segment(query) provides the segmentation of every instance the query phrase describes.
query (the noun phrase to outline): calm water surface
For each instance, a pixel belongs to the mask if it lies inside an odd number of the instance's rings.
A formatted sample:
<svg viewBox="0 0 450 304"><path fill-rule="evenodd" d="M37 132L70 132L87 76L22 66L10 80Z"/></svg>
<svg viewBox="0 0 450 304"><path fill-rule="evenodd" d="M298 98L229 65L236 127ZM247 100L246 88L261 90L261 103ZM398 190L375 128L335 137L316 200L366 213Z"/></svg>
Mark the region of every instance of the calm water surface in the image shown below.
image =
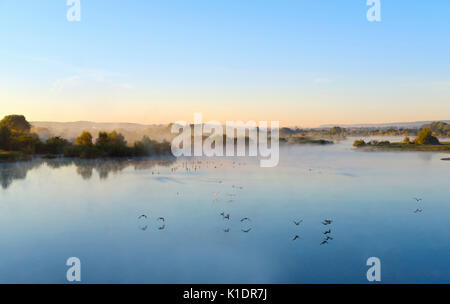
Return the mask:
<svg viewBox="0 0 450 304"><path fill-rule="evenodd" d="M330 146L287 146L281 148L280 163L277 168L261 168L255 159L234 159L86 161L54 160L0 165L0 283L66 283L67 257L79 257L82 263L82 282L87 283L366 283L367 258L374 256L381 258L383 283L450 283L450 163L441 160L446 154L417 152L355 152L351 146L352 139ZM332 241L321 245L326 230L331 230ZM322 225L324 218L333 220L332 225ZM414 197L423 198L422 203L415 202ZM231 215L229 220L223 218L222 213ZM304 220L296 227L294 220ZM137 218L144 213L148 218Z"/></svg>

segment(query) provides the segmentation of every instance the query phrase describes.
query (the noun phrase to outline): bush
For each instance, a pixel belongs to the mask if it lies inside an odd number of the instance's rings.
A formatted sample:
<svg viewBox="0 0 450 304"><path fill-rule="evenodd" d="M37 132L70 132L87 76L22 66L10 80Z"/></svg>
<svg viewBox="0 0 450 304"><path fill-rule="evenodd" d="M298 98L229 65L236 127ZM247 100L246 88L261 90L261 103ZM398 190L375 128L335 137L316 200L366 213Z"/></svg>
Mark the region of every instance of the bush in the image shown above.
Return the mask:
<svg viewBox="0 0 450 304"><path fill-rule="evenodd" d="M12 133L9 127L8 127L4 125L2 126L0 126L0 149L9 150L10 148Z"/></svg>
<svg viewBox="0 0 450 304"><path fill-rule="evenodd" d="M361 147L366 146L366 142L363 140L355 140L353 146L356 147Z"/></svg>
<svg viewBox="0 0 450 304"><path fill-rule="evenodd" d="M379 146L386 146L390 145L390 142L388 141L379 141L381 142L377 142L376 145Z"/></svg>
<svg viewBox="0 0 450 304"><path fill-rule="evenodd" d="M108 133L104 132L100 132L98 137L96 141L96 146L100 152L102 156L121 157L126 156L130 156L132 153L131 148L128 147L125 139L123 135L115 131Z"/></svg>
<svg viewBox="0 0 450 304"><path fill-rule="evenodd" d="M50 137L43 146L42 149L44 153L51 154L63 154L66 148L70 146L71 144L66 140L60 137Z"/></svg>
<svg viewBox="0 0 450 304"><path fill-rule="evenodd" d="M80 146L91 146L93 145L92 140L92 136L89 132L85 131L80 135L80 136L76 138L75 143L75 145Z"/></svg>
<svg viewBox="0 0 450 304"><path fill-rule="evenodd" d="M432 132L430 128L428 127L424 127L419 133L415 140L415 143L421 145L439 145L440 143L438 139L432 135Z"/></svg>

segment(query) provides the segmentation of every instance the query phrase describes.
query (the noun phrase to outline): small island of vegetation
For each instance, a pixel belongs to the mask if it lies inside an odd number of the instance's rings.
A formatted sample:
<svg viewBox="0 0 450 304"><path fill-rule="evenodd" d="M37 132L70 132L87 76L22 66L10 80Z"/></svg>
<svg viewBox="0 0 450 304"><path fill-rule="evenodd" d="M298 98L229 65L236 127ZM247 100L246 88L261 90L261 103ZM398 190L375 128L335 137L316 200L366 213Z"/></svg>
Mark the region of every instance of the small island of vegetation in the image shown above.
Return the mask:
<svg viewBox="0 0 450 304"><path fill-rule="evenodd" d="M317 139L312 137L300 136L293 136L291 137L280 137L280 142L292 143L293 144L308 144L321 145L325 145L334 144L334 142L329 140L321 139Z"/></svg>
<svg viewBox="0 0 450 304"><path fill-rule="evenodd" d="M405 137L403 141L401 142L377 141L372 141L366 142L363 140L356 140L353 145L354 147L359 148L364 148L374 150L374 149L383 150L415 151L425 151L446 152L450 152L450 142L443 142L441 143L437 137L433 135L432 127L427 126L422 128L415 139L412 141L409 137Z"/></svg>
<svg viewBox="0 0 450 304"><path fill-rule="evenodd" d="M109 132L99 132L95 142L90 132L84 132L73 141L73 142L58 136L48 138L46 141L41 141L38 135L31 132L31 125L23 115L7 115L0 122L0 161L13 161L28 160L37 155L47 158L54 158L63 156L68 157L91 158L118 157L143 157L157 155L168 155L170 152L170 142L157 142L144 135L141 141L136 141L133 145L129 145L122 134L115 131Z"/></svg>

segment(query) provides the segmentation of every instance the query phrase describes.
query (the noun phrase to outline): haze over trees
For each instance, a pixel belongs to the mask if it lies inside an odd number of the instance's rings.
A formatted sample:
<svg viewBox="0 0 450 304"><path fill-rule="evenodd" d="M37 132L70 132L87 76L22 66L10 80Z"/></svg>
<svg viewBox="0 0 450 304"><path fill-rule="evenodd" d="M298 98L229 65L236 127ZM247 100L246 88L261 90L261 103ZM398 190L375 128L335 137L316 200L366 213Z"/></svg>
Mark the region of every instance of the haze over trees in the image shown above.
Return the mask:
<svg viewBox="0 0 450 304"><path fill-rule="evenodd" d="M170 153L170 144L167 142L161 142L154 141L147 137L143 137L142 141L137 141L132 145L128 145L123 135L115 131L109 132L99 132L98 137L94 144L94 138L90 132L84 131L72 142L59 136L53 136L42 142L38 135L31 132L32 126L23 115L8 115L0 121L0 159L12 160L25 159L29 156L39 154L48 157L54 157L58 155L63 155L69 157L94 158L103 157L121 157L140 156L140 157L166 154Z"/></svg>
<svg viewBox="0 0 450 304"><path fill-rule="evenodd" d="M399 149L415 150L428 151L435 151L439 150L441 151L450 149L449 143L445 143L441 144L438 138L434 136L431 127L426 126L420 130L416 138L412 142L409 137L405 137L402 142L395 143L391 143L388 141L379 141L373 140L369 142L365 142L364 140L355 140L353 146L358 148L367 146L374 147L385 147Z"/></svg>

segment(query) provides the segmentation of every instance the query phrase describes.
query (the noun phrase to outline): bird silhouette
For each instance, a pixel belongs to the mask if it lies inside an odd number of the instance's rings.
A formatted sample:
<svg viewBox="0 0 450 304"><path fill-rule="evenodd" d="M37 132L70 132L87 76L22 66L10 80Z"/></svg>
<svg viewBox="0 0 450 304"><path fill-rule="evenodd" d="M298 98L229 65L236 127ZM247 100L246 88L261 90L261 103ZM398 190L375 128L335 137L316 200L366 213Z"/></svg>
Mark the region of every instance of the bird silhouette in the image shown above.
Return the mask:
<svg viewBox="0 0 450 304"><path fill-rule="evenodd" d="M144 225L146 226L140 227L138 228L141 229L143 231L145 231L148 227L148 225Z"/></svg>
<svg viewBox="0 0 450 304"><path fill-rule="evenodd" d="M253 229L251 228L245 230L244 229L240 229L243 231L241 232L247 233Z"/></svg>
<svg viewBox="0 0 450 304"><path fill-rule="evenodd" d="M230 231L230 228L225 228L227 229L222 230L227 233L228 232Z"/></svg>
<svg viewBox="0 0 450 304"><path fill-rule="evenodd" d="M143 214L139 216L138 219L145 218L146 218L148 217L144 214Z"/></svg>
<svg viewBox="0 0 450 304"><path fill-rule="evenodd" d="M300 238L298 235L295 235L293 239L293 241L294 241Z"/></svg>
<svg viewBox="0 0 450 304"><path fill-rule="evenodd" d="M159 217L158 220L161 221L165 222L165 218L163 217Z"/></svg>
<svg viewBox="0 0 450 304"><path fill-rule="evenodd" d="M243 222L247 220L248 221L252 221L247 217L242 218L240 221Z"/></svg>
<svg viewBox="0 0 450 304"><path fill-rule="evenodd" d="M414 213L418 213L423 211L423 209L421 209L417 208L414 212Z"/></svg>
<svg viewBox="0 0 450 304"><path fill-rule="evenodd" d="M326 241L331 240L333 240L333 238L329 236L328 235L325 239Z"/></svg>
<svg viewBox="0 0 450 304"><path fill-rule="evenodd" d="M163 225L157 228L160 230L164 230L165 229L165 225Z"/></svg>
<svg viewBox="0 0 450 304"><path fill-rule="evenodd" d="M414 197L413 199L417 201L415 202L418 202L422 201L422 198L418 198Z"/></svg>
<svg viewBox="0 0 450 304"><path fill-rule="evenodd" d="M220 215L224 217L225 216L224 212L221 212Z"/></svg>
<svg viewBox="0 0 450 304"><path fill-rule="evenodd" d="M332 223L334 221L330 220L327 220L327 219L323 221L322 224L324 225L328 225Z"/></svg>
<svg viewBox="0 0 450 304"><path fill-rule="evenodd" d="M325 240L321 242L320 245L327 244L329 243L327 242L329 241Z"/></svg>
<svg viewBox="0 0 450 304"><path fill-rule="evenodd" d="M293 220L295 221L293 221L296 226L299 226L300 224L301 222L302 224L303 220L297 221Z"/></svg>
<svg viewBox="0 0 450 304"><path fill-rule="evenodd" d="M230 215L228 213L227 215L222 217L225 219L229 219L228 220L230 219Z"/></svg>
<svg viewBox="0 0 450 304"><path fill-rule="evenodd" d="M331 230L328 230L326 231L322 234L326 234L324 235L329 234L331 233Z"/></svg>

